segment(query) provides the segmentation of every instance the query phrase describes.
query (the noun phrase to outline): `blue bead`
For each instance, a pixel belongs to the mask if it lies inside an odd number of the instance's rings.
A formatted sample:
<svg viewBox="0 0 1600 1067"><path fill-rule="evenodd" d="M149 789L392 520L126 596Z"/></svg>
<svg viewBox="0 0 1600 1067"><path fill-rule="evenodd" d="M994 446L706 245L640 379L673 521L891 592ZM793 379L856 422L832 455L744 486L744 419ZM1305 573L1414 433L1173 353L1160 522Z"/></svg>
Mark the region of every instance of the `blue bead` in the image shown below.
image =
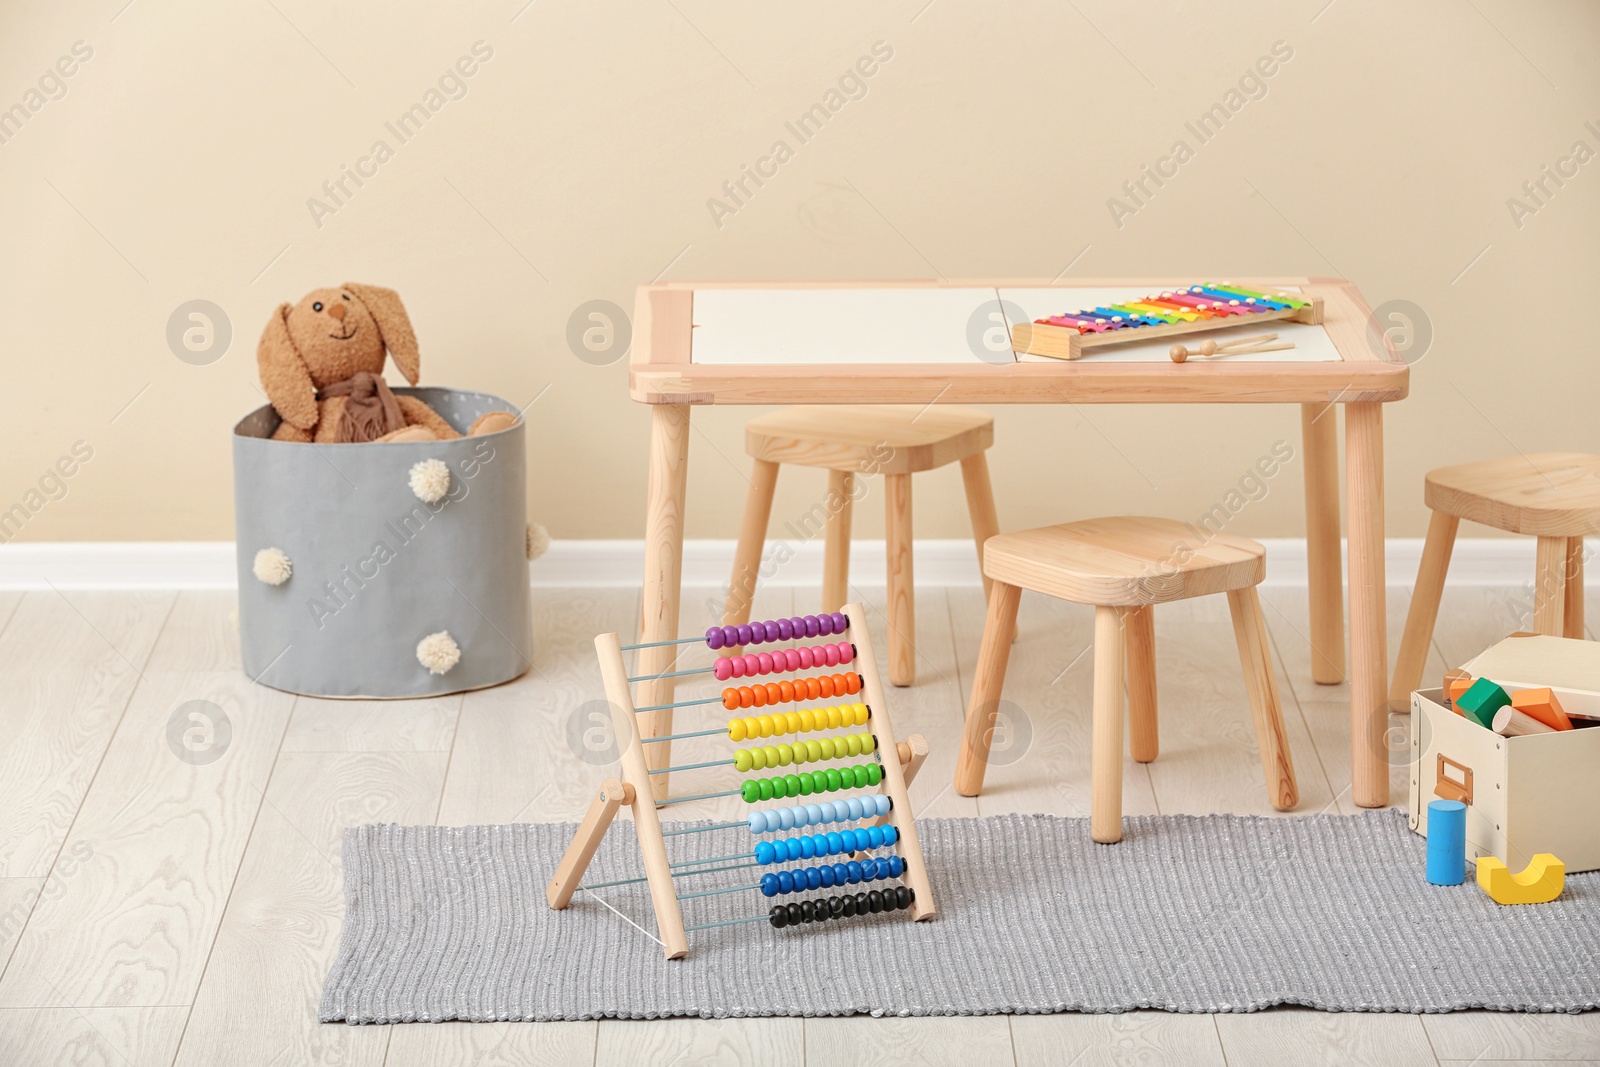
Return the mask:
<svg viewBox="0 0 1600 1067"><path fill-rule="evenodd" d="M777 810L777 814L779 825L782 830L789 830L795 828L796 824L796 814L793 808L783 808Z"/></svg>
<svg viewBox="0 0 1600 1067"><path fill-rule="evenodd" d="M837 863L832 865L835 885L845 885L848 881L848 866L844 863Z"/></svg>
<svg viewBox="0 0 1600 1067"><path fill-rule="evenodd" d="M826 888L831 888L835 883L833 868L831 865L824 865L817 869L819 874L821 887Z"/></svg>
<svg viewBox="0 0 1600 1067"><path fill-rule="evenodd" d="M880 857L875 860L876 872L877 879L884 879L890 877L891 864L887 857Z"/></svg>
<svg viewBox="0 0 1600 1067"><path fill-rule="evenodd" d="M868 829L869 843L869 847L875 848L883 846L885 842L883 828L881 827L872 827Z"/></svg>
<svg viewBox="0 0 1600 1067"><path fill-rule="evenodd" d="M758 864L765 865L773 863L776 858L776 849L773 843L764 841L757 845L755 851L755 859Z"/></svg>
<svg viewBox="0 0 1600 1067"><path fill-rule="evenodd" d="M858 861L850 861L847 865L848 882L852 884L859 883L863 877L863 869L862 864Z"/></svg>
<svg viewBox="0 0 1600 1067"><path fill-rule="evenodd" d="M778 872L778 876L780 891L784 893L793 892L795 887L793 872L787 871Z"/></svg>
<svg viewBox="0 0 1600 1067"><path fill-rule="evenodd" d="M865 814L861 798L851 798L846 801L851 819L861 819Z"/></svg>
<svg viewBox="0 0 1600 1067"><path fill-rule="evenodd" d="M815 837L810 835L799 838L801 857L807 859L813 858L816 854L815 845Z"/></svg>
<svg viewBox="0 0 1600 1067"><path fill-rule="evenodd" d="M801 858L800 854L801 846L800 844L801 838L789 838L785 843L785 859L791 861Z"/></svg>
<svg viewBox="0 0 1600 1067"><path fill-rule="evenodd" d="M841 834L836 831L827 833L828 855L837 854L843 850L843 839Z"/></svg>
<svg viewBox="0 0 1600 1067"><path fill-rule="evenodd" d="M809 867L805 869L805 875L807 884L807 888L812 889L820 888L822 883L820 871L815 867Z"/></svg>
<svg viewBox="0 0 1600 1067"><path fill-rule="evenodd" d="M761 878L760 887L763 895L769 897L778 895L780 888L780 881L777 875L772 873L768 873Z"/></svg>
<svg viewBox="0 0 1600 1067"><path fill-rule="evenodd" d="M899 836L897 828L890 824L881 828L884 845L892 845L898 840Z"/></svg>
<svg viewBox="0 0 1600 1067"><path fill-rule="evenodd" d="M863 851L871 847L869 830L866 828L857 828L852 832L853 842L853 851Z"/></svg>
<svg viewBox="0 0 1600 1067"><path fill-rule="evenodd" d="M892 877L900 877L904 871L905 867L903 859L899 856L891 856L889 858Z"/></svg>
<svg viewBox="0 0 1600 1067"><path fill-rule="evenodd" d="M808 820L808 825L815 825L827 821L824 817L823 810L821 806L817 804L810 804L805 807Z"/></svg>
<svg viewBox="0 0 1600 1067"><path fill-rule="evenodd" d="M876 794L874 797L877 809L876 814L880 816L888 814L891 809L892 805L890 798L885 794Z"/></svg>

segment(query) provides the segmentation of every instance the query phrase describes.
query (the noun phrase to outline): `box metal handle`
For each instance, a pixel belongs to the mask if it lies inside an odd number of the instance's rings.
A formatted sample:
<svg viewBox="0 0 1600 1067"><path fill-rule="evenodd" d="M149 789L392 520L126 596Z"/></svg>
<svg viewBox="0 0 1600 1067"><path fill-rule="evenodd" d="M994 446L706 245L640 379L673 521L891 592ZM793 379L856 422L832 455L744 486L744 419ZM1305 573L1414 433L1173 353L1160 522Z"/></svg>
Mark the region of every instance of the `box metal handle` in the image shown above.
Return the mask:
<svg viewBox="0 0 1600 1067"><path fill-rule="evenodd" d="M1435 794L1443 799L1461 802L1470 807L1473 802L1473 772L1470 767L1448 758L1442 754L1437 754ZM1454 778L1447 772L1454 770L1459 777Z"/></svg>

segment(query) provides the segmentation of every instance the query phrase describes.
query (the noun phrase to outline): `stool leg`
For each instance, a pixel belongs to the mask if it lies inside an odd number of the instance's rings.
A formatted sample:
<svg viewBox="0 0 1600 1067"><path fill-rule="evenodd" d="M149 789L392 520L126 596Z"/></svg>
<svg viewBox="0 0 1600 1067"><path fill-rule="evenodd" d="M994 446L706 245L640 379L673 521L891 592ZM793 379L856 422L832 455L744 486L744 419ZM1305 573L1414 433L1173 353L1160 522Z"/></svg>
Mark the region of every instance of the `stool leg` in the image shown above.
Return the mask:
<svg viewBox="0 0 1600 1067"><path fill-rule="evenodd" d="M1006 672L1021 592L1019 587L995 581L989 597L984 632L973 680L973 685L954 780L956 791L963 796L977 796L981 792L994 731L996 714Z"/></svg>
<svg viewBox="0 0 1600 1067"><path fill-rule="evenodd" d="M1582 537L1568 538L1563 633L1566 638L1581 640L1585 638L1583 552L1584 542Z"/></svg>
<svg viewBox="0 0 1600 1067"><path fill-rule="evenodd" d="M1156 760L1158 753L1158 730L1153 609L1150 605L1125 610L1124 616L1130 751L1136 761L1146 763Z"/></svg>
<svg viewBox="0 0 1600 1067"><path fill-rule="evenodd" d="M838 612L848 600L849 555L851 538L853 475L850 471L829 470L828 513L825 525L825 553L823 569L822 611L827 613Z"/></svg>
<svg viewBox="0 0 1600 1067"><path fill-rule="evenodd" d="M1405 714L1410 710L1410 695L1420 684L1429 645L1433 635L1447 571L1459 523L1457 516L1433 511L1390 687L1388 703L1390 711Z"/></svg>
<svg viewBox="0 0 1600 1067"><path fill-rule="evenodd" d="M768 527L779 464L758 459L753 464L750 489L747 497L722 621L722 625L737 625L749 621L765 536Z"/></svg>
<svg viewBox="0 0 1600 1067"><path fill-rule="evenodd" d="M909 686L915 681L914 596L913 590L912 513L911 474L886 474L886 527L888 599L889 679L895 686Z"/></svg>
<svg viewBox="0 0 1600 1067"><path fill-rule="evenodd" d="M1275 809L1283 811L1292 809L1298 803L1298 792L1275 680L1266 629L1256 588L1249 587L1228 592L1229 605L1250 702L1269 799Z"/></svg>
<svg viewBox="0 0 1600 1067"><path fill-rule="evenodd" d="M1562 617L1566 596L1568 553L1568 538L1540 536L1537 540L1536 559L1534 625L1535 632L1542 635L1559 636L1562 632Z"/></svg>
<svg viewBox="0 0 1600 1067"><path fill-rule="evenodd" d="M981 452L961 460L961 470L981 572L982 568L984 547L987 540L1000 532L985 453ZM986 596L990 594L992 582L987 575L983 573L983 582Z"/></svg>
<svg viewBox="0 0 1600 1067"><path fill-rule="evenodd" d="M1095 610L1095 645L1094 649L1091 789L1091 832L1093 840L1100 843L1114 843L1122 839L1122 781L1124 724L1122 610L1115 607L1097 606Z"/></svg>

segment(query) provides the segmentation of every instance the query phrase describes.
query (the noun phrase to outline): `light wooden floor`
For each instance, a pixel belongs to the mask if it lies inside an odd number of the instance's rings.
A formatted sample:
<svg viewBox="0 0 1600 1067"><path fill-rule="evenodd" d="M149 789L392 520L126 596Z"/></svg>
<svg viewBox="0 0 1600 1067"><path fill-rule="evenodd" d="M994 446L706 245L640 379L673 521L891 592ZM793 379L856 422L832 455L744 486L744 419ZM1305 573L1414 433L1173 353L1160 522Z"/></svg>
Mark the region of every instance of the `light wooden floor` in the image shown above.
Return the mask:
<svg viewBox="0 0 1600 1067"><path fill-rule="evenodd" d="M537 670L512 686L431 701L367 703L299 699L246 683L239 671L231 594L0 594L0 1064L360 1065L684 1062L1009 1064L1122 1063L1246 1064L1600 1062L1600 1013L1577 1017L1469 1013L1426 1017L1281 1010L1219 1017L1166 1015L636 1022L368 1027L317 1024L314 1011L341 925L340 829L364 821L467 823L577 819L603 770L576 757L565 740L574 708L600 694L590 639L597 631L631 631L638 603L631 593L579 591L536 595ZM919 590L919 685L891 694L901 734L920 729L936 747L913 792L921 814L955 816L1019 810L1087 815L1090 611L1025 596L1006 696L1032 724L1032 744L1018 761L992 770L982 799L958 798L948 786L983 613L978 590ZM1157 610L1163 754L1153 766L1127 765L1127 812L1269 812L1224 601L1214 598ZM1349 810L1346 690L1310 682L1303 594L1274 592L1265 598L1305 813ZM1521 625L1521 590L1449 590L1427 677ZM168 721L179 704L201 698L224 708L233 732L225 755L205 767L177 760L168 742ZM762 594L758 618L804 610L812 598L778 590ZM686 595L685 625L704 623L706 591ZM1392 596L1391 646L1397 641L1407 601Z"/></svg>

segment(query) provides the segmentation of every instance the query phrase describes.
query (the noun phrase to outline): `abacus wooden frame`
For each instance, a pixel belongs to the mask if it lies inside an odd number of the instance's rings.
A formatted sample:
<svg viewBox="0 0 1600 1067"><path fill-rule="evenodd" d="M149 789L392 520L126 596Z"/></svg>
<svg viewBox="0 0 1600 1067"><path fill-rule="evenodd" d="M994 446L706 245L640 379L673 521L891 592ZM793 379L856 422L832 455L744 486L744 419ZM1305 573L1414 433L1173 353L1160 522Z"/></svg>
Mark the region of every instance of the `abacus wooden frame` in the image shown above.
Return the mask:
<svg viewBox="0 0 1600 1067"><path fill-rule="evenodd" d="M674 885L644 744L646 735L640 729L618 634L597 635L595 645L620 753L620 775L604 780L545 892L551 909L567 908L603 836L621 807L631 810L664 953L669 960L688 955L687 935ZM901 880L916 894L911 909L913 921L926 921L937 914L907 789L929 750L921 734L910 735L904 745L896 740L862 604L851 602L842 609L850 624L847 632L856 649L855 666L869 710L867 729L876 736L882 769L881 789L891 800L891 811L876 824L893 823L899 835L897 847L906 867ZM651 747L666 747L669 741Z"/></svg>

